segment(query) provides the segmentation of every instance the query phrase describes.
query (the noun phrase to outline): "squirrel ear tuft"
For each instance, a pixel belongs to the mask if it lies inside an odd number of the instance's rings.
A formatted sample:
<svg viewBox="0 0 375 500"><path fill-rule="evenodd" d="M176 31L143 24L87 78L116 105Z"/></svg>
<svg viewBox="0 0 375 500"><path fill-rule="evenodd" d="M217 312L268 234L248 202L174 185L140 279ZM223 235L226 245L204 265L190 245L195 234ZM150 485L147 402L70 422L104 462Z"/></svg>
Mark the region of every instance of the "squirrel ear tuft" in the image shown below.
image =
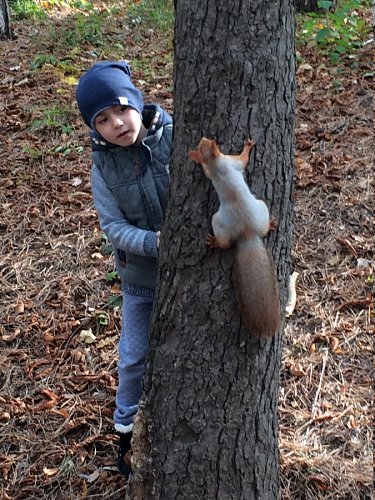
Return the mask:
<svg viewBox="0 0 375 500"><path fill-rule="evenodd" d="M220 156L221 154L219 149L215 141L203 137L200 142L198 146L198 149L201 154L202 158L204 159L205 163Z"/></svg>
<svg viewBox="0 0 375 500"><path fill-rule="evenodd" d="M211 144L211 148L212 156L215 158L219 157L221 154L219 147L214 139L213 141L212 139Z"/></svg>

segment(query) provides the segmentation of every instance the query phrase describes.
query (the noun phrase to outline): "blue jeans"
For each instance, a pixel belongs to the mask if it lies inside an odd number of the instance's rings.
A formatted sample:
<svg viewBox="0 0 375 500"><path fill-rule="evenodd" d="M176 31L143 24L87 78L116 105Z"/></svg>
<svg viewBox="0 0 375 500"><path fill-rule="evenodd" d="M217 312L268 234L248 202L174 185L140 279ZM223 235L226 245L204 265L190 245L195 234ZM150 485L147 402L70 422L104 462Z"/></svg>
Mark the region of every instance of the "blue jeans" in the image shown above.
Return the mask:
<svg viewBox="0 0 375 500"><path fill-rule="evenodd" d="M114 421L116 430L123 433L130 432L133 426L133 418L137 411L139 402L142 392L142 381L145 369L145 360L148 352L150 320L153 304L152 298L133 295L123 292L122 320L122 329L118 347L119 360L118 363L118 386L116 394L116 409L114 413Z"/></svg>

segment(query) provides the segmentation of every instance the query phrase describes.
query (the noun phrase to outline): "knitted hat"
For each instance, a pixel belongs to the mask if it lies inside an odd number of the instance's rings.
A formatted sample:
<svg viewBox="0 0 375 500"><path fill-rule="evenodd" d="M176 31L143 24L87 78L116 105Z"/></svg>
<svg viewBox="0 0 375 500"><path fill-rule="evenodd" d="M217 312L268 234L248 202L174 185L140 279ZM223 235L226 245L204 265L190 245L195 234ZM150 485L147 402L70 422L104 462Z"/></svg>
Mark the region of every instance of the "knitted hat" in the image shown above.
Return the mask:
<svg viewBox="0 0 375 500"><path fill-rule="evenodd" d="M94 64L81 78L79 82L76 94L77 103L85 123L93 130L95 130L95 119L98 114L104 110L114 105L122 105L132 107L141 114L144 106L143 99L140 91L132 83L130 77L130 66L124 61L110 62L105 61Z"/></svg>

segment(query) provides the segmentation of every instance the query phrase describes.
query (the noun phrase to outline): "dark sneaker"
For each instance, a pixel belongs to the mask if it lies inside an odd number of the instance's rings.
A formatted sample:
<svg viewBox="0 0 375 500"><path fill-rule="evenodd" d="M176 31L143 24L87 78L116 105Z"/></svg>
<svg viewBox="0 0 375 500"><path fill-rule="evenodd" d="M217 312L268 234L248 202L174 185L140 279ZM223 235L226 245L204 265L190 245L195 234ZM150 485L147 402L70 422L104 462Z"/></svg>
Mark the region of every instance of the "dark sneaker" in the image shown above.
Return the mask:
<svg viewBox="0 0 375 500"><path fill-rule="evenodd" d="M124 434L119 434L120 438L119 440L118 457L118 470L124 477L128 478L132 471L131 466L131 454L132 456L131 446L132 432Z"/></svg>

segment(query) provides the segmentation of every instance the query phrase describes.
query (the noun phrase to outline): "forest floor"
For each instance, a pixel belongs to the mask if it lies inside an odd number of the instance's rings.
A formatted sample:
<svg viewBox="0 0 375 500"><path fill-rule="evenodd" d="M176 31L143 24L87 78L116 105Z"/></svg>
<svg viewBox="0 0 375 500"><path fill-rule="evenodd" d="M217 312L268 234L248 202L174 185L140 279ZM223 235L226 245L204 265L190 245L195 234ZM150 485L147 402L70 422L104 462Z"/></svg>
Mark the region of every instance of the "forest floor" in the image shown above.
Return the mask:
<svg viewBox="0 0 375 500"><path fill-rule="evenodd" d="M0 176L0 308L0 499L122 499L127 482L116 471L116 436L113 431L112 420L116 382L116 347L120 326L118 283L111 281L112 260L100 230L90 194L90 154L86 131L74 103L75 83L81 72L98 57L123 57L124 47L133 69L133 80L143 89L146 101L155 101L172 112L172 47L166 37L122 14L100 26L100 37L111 39L112 53L106 53L103 43L94 50L87 31L84 39L78 39L77 18L57 6L46 19L13 21L15 40L0 43ZM282 362L280 398L280 451L282 499L371 499L373 483L372 413L373 351L372 297L374 280L374 195L373 76L374 46L372 42L338 66L333 66L312 47L299 48L296 142L294 260L297 300L295 310L286 321ZM90 328L96 339L87 344ZM77 37L67 47L67 37ZM96 2L103 11L107 2Z"/></svg>

